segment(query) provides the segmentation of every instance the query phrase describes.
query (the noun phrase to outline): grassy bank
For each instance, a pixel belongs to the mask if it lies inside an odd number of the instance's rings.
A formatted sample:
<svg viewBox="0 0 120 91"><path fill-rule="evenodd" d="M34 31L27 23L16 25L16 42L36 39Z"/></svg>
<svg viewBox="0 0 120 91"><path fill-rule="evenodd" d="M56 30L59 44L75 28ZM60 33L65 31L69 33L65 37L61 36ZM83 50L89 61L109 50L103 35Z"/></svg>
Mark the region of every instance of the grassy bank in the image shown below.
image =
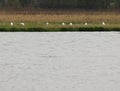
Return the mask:
<svg viewBox="0 0 120 91"><path fill-rule="evenodd" d="M48 11L44 10L42 11L29 12L23 11L12 11L8 12L4 11L0 12L0 31L42 31L40 32L45 31L120 31L120 13L118 12L96 12L74 11ZM102 24L103 20L106 24L104 27ZM25 24L25 26L23 26L19 23L21 23L24 22ZM13 22L14 24L12 27L10 24L10 22ZM71 27L69 24L71 21L73 24ZM89 23L87 24L89 25L85 26L85 22ZM46 25L46 22L49 22L49 25ZM65 24L63 27L62 22L66 23Z"/></svg>
<svg viewBox="0 0 120 91"><path fill-rule="evenodd" d="M83 23L72 23L72 25L69 24L71 23L65 23L65 25L62 25L62 21L61 23L49 23L47 26L46 23L37 22L33 22L29 23L31 22L26 22L24 26L19 23L21 22L14 22L14 24L12 27L10 23L11 22L3 23L1 21L0 26L0 31L3 32L53 32L57 31L55 32L60 31L72 31L70 32L79 31L120 31L120 24L110 24L102 25L102 23L92 24L88 23L88 25L86 25Z"/></svg>

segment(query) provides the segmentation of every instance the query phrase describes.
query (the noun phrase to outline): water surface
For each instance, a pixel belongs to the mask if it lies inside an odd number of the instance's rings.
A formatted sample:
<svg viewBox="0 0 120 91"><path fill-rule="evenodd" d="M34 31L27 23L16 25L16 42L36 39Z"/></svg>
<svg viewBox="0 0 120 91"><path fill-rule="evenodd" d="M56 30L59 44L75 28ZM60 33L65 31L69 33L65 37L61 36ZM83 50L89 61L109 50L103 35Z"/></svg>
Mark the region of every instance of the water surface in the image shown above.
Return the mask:
<svg viewBox="0 0 120 91"><path fill-rule="evenodd" d="M0 33L0 91L120 91L120 33L108 32L103 33L105 32L99 33L101 32L87 33L71 33L68 32L64 33Z"/></svg>

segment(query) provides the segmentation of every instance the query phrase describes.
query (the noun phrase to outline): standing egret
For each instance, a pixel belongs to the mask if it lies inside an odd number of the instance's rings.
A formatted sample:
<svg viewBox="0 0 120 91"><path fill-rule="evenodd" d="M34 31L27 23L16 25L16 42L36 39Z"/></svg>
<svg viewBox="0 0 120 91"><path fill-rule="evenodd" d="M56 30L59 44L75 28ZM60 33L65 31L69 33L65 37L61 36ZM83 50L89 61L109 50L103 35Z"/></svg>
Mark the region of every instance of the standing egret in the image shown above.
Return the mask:
<svg viewBox="0 0 120 91"><path fill-rule="evenodd" d="M14 25L12 21L10 24L12 27Z"/></svg>
<svg viewBox="0 0 120 91"><path fill-rule="evenodd" d="M106 25L105 22L102 22L102 25Z"/></svg>
<svg viewBox="0 0 120 91"><path fill-rule="evenodd" d="M85 23L86 27L88 24L89 23Z"/></svg>
<svg viewBox="0 0 120 91"><path fill-rule="evenodd" d="M68 25L72 26L74 24L71 23Z"/></svg>
<svg viewBox="0 0 120 91"><path fill-rule="evenodd" d="M25 26L25 23L19 23L23 26Z"/></svg>
<svg viewBox="0 0 120 91"><path fill-rule="evenodd" d="M48 21L46 24L47 25L49 25Z"/></svg>
<svg viewBox="0 0 120 91"><path fill-rule="evenodd" d="M64 26L65 24L63 21L62 25Z"/></svg>

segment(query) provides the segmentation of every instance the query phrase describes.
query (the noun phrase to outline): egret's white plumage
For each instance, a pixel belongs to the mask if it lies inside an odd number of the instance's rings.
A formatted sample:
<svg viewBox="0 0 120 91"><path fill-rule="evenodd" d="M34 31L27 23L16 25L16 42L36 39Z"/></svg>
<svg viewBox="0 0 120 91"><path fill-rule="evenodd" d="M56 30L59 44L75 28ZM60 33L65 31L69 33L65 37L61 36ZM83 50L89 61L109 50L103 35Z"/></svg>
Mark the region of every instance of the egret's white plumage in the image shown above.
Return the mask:
<svg viewBox="0 0 120 91"><path fill-rule="evenodd" d="M48 21L46 24L47 25L49 25Z"/></svg>
<svg viewBox="0 0 120 91"><path fill-rule="evenodd" d="M71 23L68 25L72 26L74 24Z"/></svg>
<svg viewBox="0 0 120 91"><path fill-rule="evenodd" d="M15 24L12 22L9 24L12 26Z"/></svg>
<svg viewBox="0 0 120 91"><path fill-rule="evenodd" d="M65 24L63 21L62 25L64 26Z"/></svg>
<svg viewBox="0 0 120 91"><path fill-rule="evenodd" d="M89 23L85 23L86 27L88 24Z"/></svg>
<svg viewBox="0 0 120 91"><path fill-rule="evenodd" d="M102 22L102 25L106 25L105 22Z"/></svg>
<svg viewBox="0 0 120 91"><path fill-rule="evenodd" d="M25 26L25 23L19 23L23 26Z"/></svg>

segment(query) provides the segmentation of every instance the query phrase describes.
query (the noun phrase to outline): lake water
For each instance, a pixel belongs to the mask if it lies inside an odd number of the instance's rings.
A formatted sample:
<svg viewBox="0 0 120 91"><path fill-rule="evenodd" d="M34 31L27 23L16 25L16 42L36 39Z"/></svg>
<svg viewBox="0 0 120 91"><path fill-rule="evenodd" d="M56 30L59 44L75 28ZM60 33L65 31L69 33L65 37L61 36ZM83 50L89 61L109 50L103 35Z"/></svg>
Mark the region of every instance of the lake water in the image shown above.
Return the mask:
<svg viewBox="0 0 120 91"><path fill-rule="evenodd" d="M105 32L79 33L81 32L71 33L68 32L64 33L52 33L24 33L20 32L22 33L0 33L0 91L120 91L120 33L114 32Z"/></svg>

